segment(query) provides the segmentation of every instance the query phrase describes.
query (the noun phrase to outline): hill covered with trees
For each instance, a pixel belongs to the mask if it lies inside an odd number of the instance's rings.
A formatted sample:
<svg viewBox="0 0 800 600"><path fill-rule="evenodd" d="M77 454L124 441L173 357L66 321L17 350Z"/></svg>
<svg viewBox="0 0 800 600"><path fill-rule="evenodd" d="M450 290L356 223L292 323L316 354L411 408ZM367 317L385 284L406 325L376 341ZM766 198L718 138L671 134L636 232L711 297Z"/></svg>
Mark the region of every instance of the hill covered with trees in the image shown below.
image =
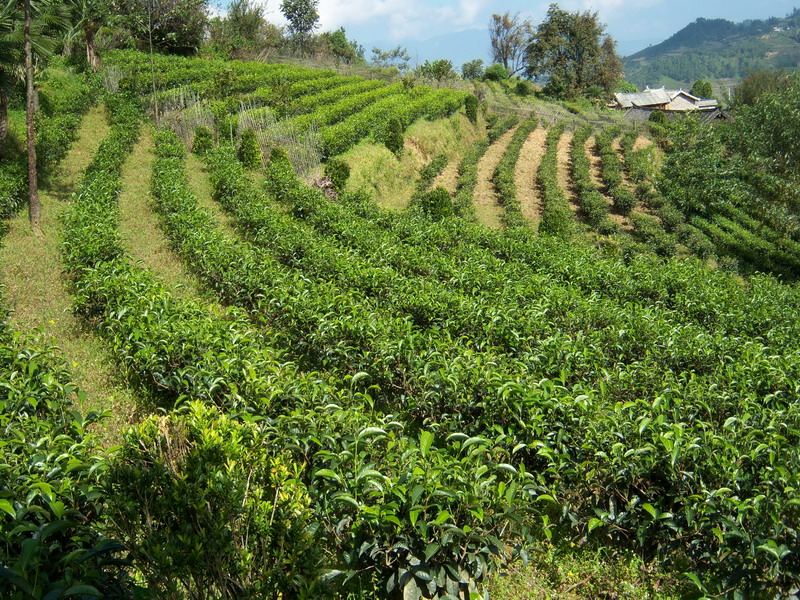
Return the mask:
<svg viewBox="0 0 800 600"><path fill-rule="evenodd" d="M743 78L751 71L774 69L794 70L800 66L800 10L795 9L792 13L782 18L776 17L764 20L755 20L736 23L723 19L698 19L663 42L645 49L625 59L626 78L640 87L648 85L652 87L679 82L689 84L698 79Z"/></svg>

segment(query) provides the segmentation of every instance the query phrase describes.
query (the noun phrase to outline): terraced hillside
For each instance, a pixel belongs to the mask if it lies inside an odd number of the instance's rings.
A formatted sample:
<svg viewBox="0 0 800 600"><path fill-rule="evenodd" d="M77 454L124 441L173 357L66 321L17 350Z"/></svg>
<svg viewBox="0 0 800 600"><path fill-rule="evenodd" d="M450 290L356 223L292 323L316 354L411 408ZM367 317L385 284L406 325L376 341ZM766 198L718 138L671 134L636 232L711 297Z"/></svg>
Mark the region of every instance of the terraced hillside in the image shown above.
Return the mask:
<svg viewBox="0 0 800 600"><path fill-rule="evenodd" d="M707 233L734 221L764 232L781 205L757 219L730 195L707 207L679 200L703 174L676 170L693 146L679 144L693 123L647 132L544 119L534 112L484 116L466 93L370 82L292 66L160 58L155 94L140 53L109 55L108 90L81 88L82 97L103 96L74 130L80 140L64 161L63 198L51 198L40 270L49 271L59 312L70 309L71 325L47 329L60 350L14 334L29 325L12 317L0 331L3 385L0 419L9 436L0 492L3 593L97 597L197 597L464 598L487 593L502 599L533 593L634 598L788 593L799 580L796 496L800 459L798 287L774 275L751 273L757 263L742 253L739 271L723 263L734 247ZM388 207L375 202L376 180L358 173L358 157L378 156L389 178L407 178L409 196ZM793 229L770 238L776 272L792 275ZM13 221L0 262L3 274L14 272L24 222ZM69 354L80 351L113 359L97 384ZM436 148L420 142L422 125L451 129L457 147ZM36 286L33 276L5 293L13 305ZM719 134L698 129L692 134L713 151ZM754 177L714 190L757 190ZM111 408L112 422L88 411Z"/></svg>

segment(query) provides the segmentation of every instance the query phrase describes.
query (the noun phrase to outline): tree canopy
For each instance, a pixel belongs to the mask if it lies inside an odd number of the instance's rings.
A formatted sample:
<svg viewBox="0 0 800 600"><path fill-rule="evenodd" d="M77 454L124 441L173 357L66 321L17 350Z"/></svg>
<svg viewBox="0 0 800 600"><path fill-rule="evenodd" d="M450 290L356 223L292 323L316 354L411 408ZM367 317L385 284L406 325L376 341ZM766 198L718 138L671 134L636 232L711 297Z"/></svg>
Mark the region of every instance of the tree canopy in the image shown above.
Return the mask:
<svg viewBox="0 0 800 600"><path fill-rule="evenodd" d="M559 97L572 98L583 95L589 87L596 85L601 87L610 95L622 73L622 62L615 49L616 43L605 31L605 26L599 22L597 12L574 13L560 9L557 4L551 4L545 19L537 28L526 49L526 75L538 79L547 79L545 90L548 94Z"/></svg>
<svg viewBox="0 0 800 600"><path fill-rule="evenodd" d="M521 20L519 13L512 15L508 11L503 14L493 14L489 24L492 58L493 62L499 63L513 75L523 71L525 67L525 50L532 34L532 25L529 19Z"/></svg>
<svg viewBox="0 0 800 600"><path fill-rule="evenodd" d="M164 51L179 54L192 54L199 49L204 37L207 21L206 12L207 0L159 0L155 2L148 0L121 0L118 10L122 25L131 32L140 45L149 44L151 38L154 46Z"/></svg>
<svg viewBox="0 0 800 600"><path fill-rule="evenodd" d="M281 7L281 11L288 22L288 28L291 35L302 45L307 38L319 25L319 15L317 10L318 0L283 0Z"/></svg>
<svg viewBox="0 0 800 600"><path fill-rule="evenodd" d="M696 96L702 98L708 99L713 97L713 90L712 85L708 80L698 79L693 85L690 91L691 94Z"/></svg>

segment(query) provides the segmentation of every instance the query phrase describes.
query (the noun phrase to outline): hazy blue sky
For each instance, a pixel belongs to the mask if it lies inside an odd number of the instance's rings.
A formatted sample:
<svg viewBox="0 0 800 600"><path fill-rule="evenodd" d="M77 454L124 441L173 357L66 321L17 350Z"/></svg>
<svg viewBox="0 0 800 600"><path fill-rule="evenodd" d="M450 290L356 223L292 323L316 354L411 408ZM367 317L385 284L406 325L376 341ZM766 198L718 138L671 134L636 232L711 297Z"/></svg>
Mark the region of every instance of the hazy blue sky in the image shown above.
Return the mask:
<svg viewBox="0 0 800 600"><path fill-rule="evenodd" d="M524 2L520 0L507 0L503 2L478 0L319 0L319 7L322 29L329 30L344 26L350 37L359 40L369 51L374 44L387 49L399 43L412 49L413 41L469 29L485 29L492 12L517 11L538 23L546 13L549 2ZM630 54L654 43L658 43L698 17L713 18L724 18L735 21L784 15L790 12L798 0L764 0L754 1L732 0L569 0L558 3L564 9L597 11L609 32L618 42L621 54ZM279 0L267 0L267 15L270 20L280 23ZM487 52L486 48L475 48L475 56L482 56Z"/></svg>

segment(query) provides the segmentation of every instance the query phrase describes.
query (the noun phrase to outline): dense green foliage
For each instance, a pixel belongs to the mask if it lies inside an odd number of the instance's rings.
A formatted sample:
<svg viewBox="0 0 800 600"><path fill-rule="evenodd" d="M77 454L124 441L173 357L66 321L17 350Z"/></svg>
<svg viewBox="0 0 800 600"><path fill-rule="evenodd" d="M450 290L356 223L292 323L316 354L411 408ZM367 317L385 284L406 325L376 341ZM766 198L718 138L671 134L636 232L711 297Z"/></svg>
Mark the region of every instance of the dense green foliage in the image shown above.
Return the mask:
<svg viewBox="0 0 800 600"><path fill-rule="evenodd" d="M764 95L754 107L742 110L734 123L724 127L712 127L691 118L668 124L665 131L667 152L658 187L664 199L682 213L686 221L712 241L719 256L726 255L739 263L742 269L775 272L793 279L800 275L800 245L798 245L796 139L787 133L796 129L794 112L785 108L796 104L800 87L797 78L793 78L781 91Z"/></svg>
<svg viewBox="0 0 800 600"><path fill-rule="evenodd" d="M210 129L205 126L200 126L195 131L192 146L192 152L200 156L204 155L213 148L214 144L213 136Z"/></svg>
<svg viewBox="0 0 800 600"><path fill-rule="evenodd" d="M614 225L609 218L609 206L606 199L591 179L590 170L590 161L585 150L585 145L592 133L591 126L584 126L576 131L573 136L571 157L572 161L572 176L578 203L581 209L581 216L594 229L602 233L608 233L614 230Z"/></svg>
<svg viewBox="0 0 800 600"><path fill-rule="evenodd" d="M659 175L653 148L634 149L636 133L606 129L597 135L604 188L633 225L634 244L612 244L628 235L608 223L609 204L592 180L585 146L592 129L578 128L572 140L572 183L582 219L604 234L602 249L578 242L576 220L558 176L557 148L567 123L551 126L537 177L544 208L539 235L524 225L516 194L513 169L537 119L488 115L489 132L462 156L455 200L441 187L425 193L448 161L439 155L419 174L412 210L393 212L378 207L364 192L342 193L348 174L334 155L368 136L380 143L421 117L440 118L460 109L468 95L453 90L371 84L309 69L158 58L166 87L195 86L221 118L246 122L237 100L247 98L302 128L319 129L336 198L302 182L289 160L291 146L272 149L261 186L230 144L200 143L213 196L230 218L231 231L197 200L189 184L185 146L175 132L158 129L151 183L156 210L171 247L220 304L174 294L127 254L117 222L122 166L142 126L141 102L124 94L107 98L112 128L87 169L65 217L62 254L78 314L109 344L120 364L162 410L129 430L120 449L103 456L81 421L69 409L74 389L61 364L0 329L0 361L4 362L0 415L5 431L21 432L2 442L10 458L0 474L0 581L20 597L92 594L89 584L107 598L132 594L126 571L134 571L138 597L211 598L441 598L483 593L488 576L538 540L569 540L590 547L623 548L686 575L699 594L787 595L800 579L797 490L800 483L800 332L798 288L761 273L738 277L691 257L676 258L680 243L704 259L714 253L792 276L796 267L796 142L771 124L784 103L797 101L795 86L764 97L729 127L711 127L690 119L663 126L664 168ZM508 227L495 232L475 223L472 202L481 156L505 133L510 141L493 176ZM135 74L142 55L122 53L122 89L148 91Z"/></svg>
<svg viewBox="0 0 800 600"><path fill-rule="evenodd" d="M325 176L330 179L332 187L339 194L343 193L351 171L347 163L342 160L333 158L328 160L325 165L324 172Z"/></svg>
<svg viewBox="0 0 800 600"><path fill-rule="evenodd" d="M564 131L564 123L553 126L548 132L546 143L546 150L541 162L537 175L538 184L541 191L544 206L539 231L564 237L568 236L572 228L573 215L565 194L558 182L557 169L557 149L559 140Z"/></svg>
<svg viewBox="0 0 800 600"><path fill-rule="evenodd" d="M395 118L390 118L384 137L384 143L389 150L394 154L398 156L402 153L404 147L403 126L399 119Z"/></svg>
<svg viewBox="0 0 800 600"><path fill-rule="evenodd" d="M11 600L67 596L123 598L124 562L114 559L122 546L102 535L100 526L105 516L102 490L107 466L104 452L87 429L100 418L96 413L81 417L71 402L79 392L69 376L66 366L57 356L54 348L36 346L14 334L3 323L0 334L0 425L3 431L3 464L0 473L0 595Z"/></svg>
<svg viewBox="0 0 800 600"><path fill-rule="evenodd" d="M238 157L241 162L246 168L251 169L261 168L263 159L262 151L255 132L253 129L245 129L242 133L239 143L238 153Z"/></svg>
<svg viewBox="0 0 800 600"><path fill-rule="evenodd" d="M468 95L465 101L465 107L466 115L472 124L477 124L479 102L477 97L473 95Z"/></svg>

